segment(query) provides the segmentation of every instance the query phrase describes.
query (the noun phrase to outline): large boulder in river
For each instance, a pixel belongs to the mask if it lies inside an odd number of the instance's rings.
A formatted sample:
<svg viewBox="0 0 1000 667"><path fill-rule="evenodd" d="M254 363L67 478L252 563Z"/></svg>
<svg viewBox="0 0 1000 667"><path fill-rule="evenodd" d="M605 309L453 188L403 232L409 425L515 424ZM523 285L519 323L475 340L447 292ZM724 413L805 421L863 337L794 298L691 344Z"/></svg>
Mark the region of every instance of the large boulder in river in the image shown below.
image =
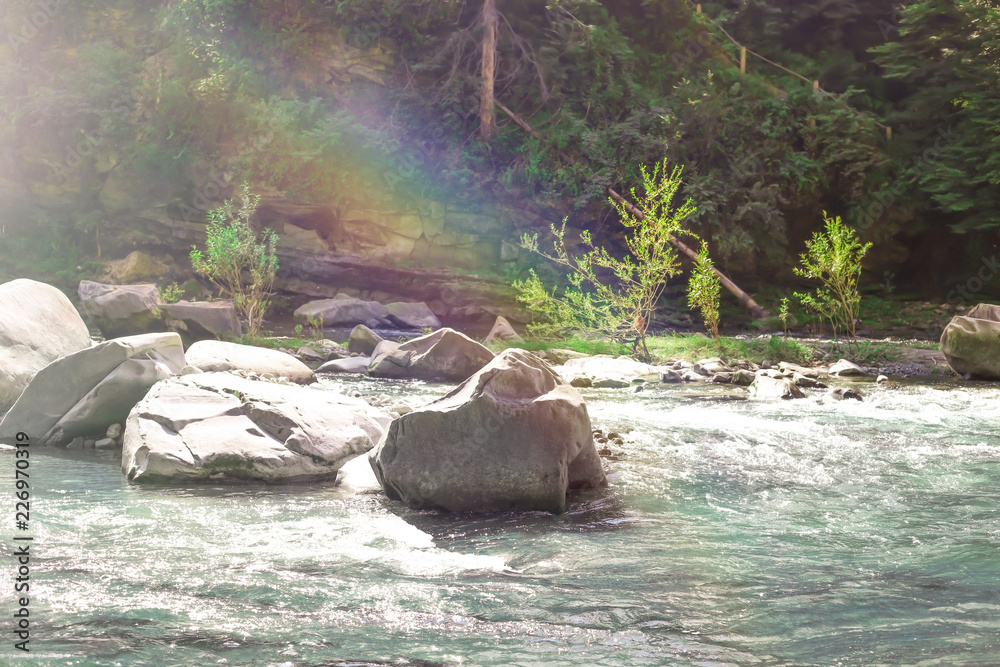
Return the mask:
<svg viewBox="0 0 1000 667"><path fill-rule="evenodd" d="M107 338L150 332L162 326L161 300L155 284L113 285L84 280L79 283L78 293L84 312Z"/></svg>
<svg viewBox="0 0 1000 667"><path fill-rule="evenodd" d="M384 340L382 337L363 324L360 324L355 326L350 335L348 345L348 352L361 354L369 357L374 351L378 344Z"/></svg>
<svg viewBox="0 0 1000 667"><path fill-rule="evenodd" d="M310 319L319 320L323 326L345 326L361 324L371 328L388 326L391 322L381 314L382 305L373 301L365 301L340 293L335 298L313 301L303 305L294 311L294 316L296 320L306 321Z"/></svg>
<svg viewBox="0 0 1000 667"><path fill-rule="evenodd" d="M0 415L7 411L37 372L58 358L90 346L91 342L88 328L66 295L53 286L27 279L18 279L0 285Z"/></svg>
<svg viewBox="0 0 1000 667"><path fill-rule="evenodd" d="M262 381L252 381L226 373L202 373L159 382L127 417L121 471L132 482L186 483L192 481L230 480L280 482L332 478L344 463L370 450L382 435L390 418L361 400L328 391Z"/></svg>
<svg viewBox="0 0 1000 667"><path fill-rule="evenodd" d="M603 486L607 482L594 444L588 411L582 397L539 358L524 350L508 349L442 399L395 419L369 459L386 495L415 508L436 508L452 511L487 511L517 509L562 512L565 508L567 490Z"/></svg>
<svg viewBox="0 0 1000 667"><path fill-rule="evenodd" d="M162 305L161 310L169 325L182 331L194 340L212 339L229 336L239 337L243 332L233 300L220 300L222 301L202 302L181 301Z"/></svg>
<svg viewBox="0 0 1000 667"><path fill-rule="evenodd" d="M103 434L111 424L123 422L132 408L157 381L179 374L185 363L181 339L176 333L140 335L114 339L60 358L38 372L0 424L0 440L8 440L21 430L32 436L32 441L44 445L63 446L76 437Z"/></svg>
<svg viewBox="0 0 1000 667"><path fill-rule="evenodd" d="M1000 379L1000 306L988 304L979 304L969 311L968 316L956 316L946 326L940 338L940 346L949 364L959 375L989 379Z"/></svg>
<svg viewBox="0 0 1000 667"><path fill-rule="evenodd" d="M498 316L491 330L484 339L484 343L488 344L494 341L523 342L523 338L516 332L507 319L502 316Z"/></svg>
<svg viewBox="0 0 1000 667"><path fill-rule="evenodd" d="M301 361L286 353L276 350L221 341L203 340L192 344L186 352L187 364L206 372L218 372L237 371L254 372L261 376L268 373L276 377L285 377L292 382L307 384L315 381L315 373Z"/></svg>
<svg viewBox="0 0 1000 667"><path fill-rule="evenodd" d="M426 380L460 381L469 377L487 365L495 357L489 349L461 333L449 328L444 328L399 345L391 341L382 341L373 353L368 370L369 374L376 377L421 379Z"/></svg>

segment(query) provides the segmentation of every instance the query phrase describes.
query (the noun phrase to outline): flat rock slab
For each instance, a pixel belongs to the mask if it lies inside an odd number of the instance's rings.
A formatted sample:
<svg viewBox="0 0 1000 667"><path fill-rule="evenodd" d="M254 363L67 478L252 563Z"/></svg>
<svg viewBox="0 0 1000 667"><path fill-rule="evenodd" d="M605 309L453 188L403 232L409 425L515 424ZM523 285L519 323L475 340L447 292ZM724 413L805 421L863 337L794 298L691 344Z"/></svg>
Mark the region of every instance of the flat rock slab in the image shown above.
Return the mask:
<svg viewBox="0 0 1000 667"><path fill-rule="evenodd" d="M123 474L132 482L175 483L216 480L281 482L323 479L333 477L344 463L370 450L381 437L391 418L361 400L336 393L312 388L243 379L227 373L205 373L171 379L157 384L129 415L126 423L122 462Z"/></svg>
<svg viewBox="0 0 1000 667"><path fill-rule="evenodd" d="M538 357L522 350L507 349L445 397L395 419L369 458L386 495L416 508L436 508L451 511L488 511L517 509L559 512L565 510L567 490L603 486L606 480L593 438L590 419L583 398Z"/></svg>
<svg viewBox="0 0 1000 667"><path fill-rule="evenodd" d="M0 439L8 439L19 431L27 432L35 443L63 447L76 437L103 434L111 424L123 422L132 408L156 382L180 373L186 363L181 341L177 333L139 335L114 339L60 358L39 371L0 424Z"/></svg>
<svg viewBox="0 0 1000 667"><path fill-rule="evenodd" d="M240 370L260 374L270 373L276 377L283 376L296 383L307 384L315 381L315 373L301 361L289 354L276 350L220 341L205 340L192 344L186 352L187 364L206 372L222 372Z"/></svg>
<svg viewBox="0 0 1000 667"><path fill-rule="evenodd" d="M16 401L35 374L57 359L90 346L91 340L88 327L65 294L51 285L27 279L18 279L0 285L0 415L6 412Z"/></svg>

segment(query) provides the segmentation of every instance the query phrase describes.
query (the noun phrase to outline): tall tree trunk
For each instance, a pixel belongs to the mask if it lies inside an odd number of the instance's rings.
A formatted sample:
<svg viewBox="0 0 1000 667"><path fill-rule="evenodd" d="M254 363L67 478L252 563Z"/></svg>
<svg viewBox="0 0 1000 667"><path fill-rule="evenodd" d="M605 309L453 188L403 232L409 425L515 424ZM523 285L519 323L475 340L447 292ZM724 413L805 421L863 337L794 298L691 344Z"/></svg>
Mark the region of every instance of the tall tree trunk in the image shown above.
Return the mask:
<svg viewBox="0 0 1000 667"><path fill-rule="evenodd" d="M491 142L496 128L494 108L494 90L496 47L498 15L495 4L496 0L484 0L483 10L484 32L481 63L482 69L480 122L480 134L483 142Z"/></svg>

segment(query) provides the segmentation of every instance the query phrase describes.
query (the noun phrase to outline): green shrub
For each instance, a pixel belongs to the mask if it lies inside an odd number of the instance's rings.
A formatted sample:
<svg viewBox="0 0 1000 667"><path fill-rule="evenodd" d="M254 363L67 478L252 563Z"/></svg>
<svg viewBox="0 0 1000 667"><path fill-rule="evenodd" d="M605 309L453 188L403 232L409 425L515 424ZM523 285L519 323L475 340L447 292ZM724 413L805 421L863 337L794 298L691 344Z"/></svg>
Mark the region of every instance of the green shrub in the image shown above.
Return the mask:
<svg viewBox="0 0 1000 667"><path fill-rule="evenodd" d="M614 340L632 342L634 351L642 345L644 356L649 357L644 341L659 299L669 279L681 271L678 256L670 241L673 236L681 233L681 221L696 210L689 200L679 207L673 208L673 198L681 184L681 167L676 167L668 174L666 159L650 172L641 167L644 191L641 196L631 189L632 201L637 202L644 215L641 219L617 201L611 200L621 216L623 225L631 232L624 238L629 253L623 260L611 256L605 248L595 246L588 231L581 232L581 240L589 250L576 257L570 256L565 245L565 219L561 228L551 227L554 238L554 255L540 249L537 235L521 237L523 246L568 269L570 286L559 296L556 290L549 292L533 272L528 280L515 282L521 303L545 318L554 326L566 326L609 336ZM614 281L606 281L597 274L604 269L614 275Z"/></svg>
<svg viewBox="0 0 1000 667"><path fill-rule="evenodd" d="M248 337L257 337L264 315L269 305L270 288L278 267L278 260L275 253L278 237L272 230L264 230L258 235L251 226L251 219L259 204L260 196L251 194L248 184L244 183L239 207L229 199L220 207L210 212L205 253L193 245L190 257L195 271L211 280L223 294L232 298L237 309L246 321Z"/></svg>
<svg viewBox="0 0 1000 667"><path fill-rule="evenodd" d="M688 293L689 307L698 308L701 313L707 330L717 339L719 335L718 328L720 317L719 311L721 290L721 283L717 274L713 271L714 265L708 254L707 245L703 242L689 280Z"/></svg>
<svg viewBox="0 0 1000 667"><path fill-rule="evenodd" d="M821 281L824 285L812 293L794 293L806 307L815 311L830 322L835 338L840 330L849 334L852 339L856 336L856 321L859 315L861 298L858 288L862 260L872 243L861 244L854 230L846 226L839 216L830 219L824 210L825 231L815 233L812 239L806 242L806 252L801 255L801 268L795 268L795 273L800 276Z"/></svg>

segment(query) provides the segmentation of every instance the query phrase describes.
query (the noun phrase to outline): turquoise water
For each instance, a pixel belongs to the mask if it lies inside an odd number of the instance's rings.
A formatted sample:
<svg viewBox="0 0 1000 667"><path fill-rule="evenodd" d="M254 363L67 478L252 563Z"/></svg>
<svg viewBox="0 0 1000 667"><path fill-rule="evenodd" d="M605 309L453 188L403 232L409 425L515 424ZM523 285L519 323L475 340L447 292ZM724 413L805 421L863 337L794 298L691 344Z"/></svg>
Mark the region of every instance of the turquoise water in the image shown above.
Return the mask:
<svg viewBox="0 0 1000 667"><path fill-rule="evenodd" d="M335 665L340 664L573 665L1000 665L1000 391L995 386L961 390L913 386L890 390L869 386L866 403L809 400L767 404L688 397L683 387L635 393L608 390L586 393L594 425L626 436L606 465L612 486L577 498L566 514L445 515L412 511L373 495L332 486L171 489L134 488L123 482L115 456L94 451L33 456L32 654L15 653L5 629L0 663L53 665ZM330 387L401 397L416 405L448 389L439 385L341 381ZM11 530L4 531L0 571L13 578ZM13 456L2 452L0 483L12 491ZM14 593L7 586L2 609L13 610Z"/></svg>

